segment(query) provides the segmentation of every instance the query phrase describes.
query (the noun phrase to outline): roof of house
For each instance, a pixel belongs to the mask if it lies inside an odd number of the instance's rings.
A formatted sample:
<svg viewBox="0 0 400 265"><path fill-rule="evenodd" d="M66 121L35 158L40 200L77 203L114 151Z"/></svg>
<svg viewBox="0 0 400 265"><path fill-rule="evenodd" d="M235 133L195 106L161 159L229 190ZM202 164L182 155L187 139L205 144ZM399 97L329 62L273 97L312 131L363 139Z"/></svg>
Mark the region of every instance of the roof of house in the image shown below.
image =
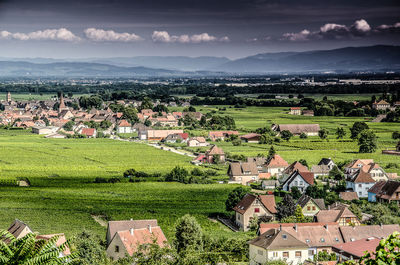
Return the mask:
<svg viewBox="0 0 400 265"><path fill-rule="evenodd" d="M128 230L132 228L137 229L147 228L149 224L153 227L158 226L157 221L156 219L150 219L148 220L130 220L110 221L108 222L108 226L107 231L110 236L110 240L118 231L123 231Z"/></svg>
<svg viewBox="0 0 400 265"><path fill-rule="evenodd" d="M206 154L209 155L223 155L225 154L222 149L218 147L215 145L213 145L207 152L206 150Z"/></svg>
<svg viewBox="0 0 400 265"><path fill-rule="evenodd" d="M390 199L394 194L394 193L399 191L400 187L400 182L398 181L388 180L390 181L381 181L375 184L368 192L375 193L377 197L384 199Z"/></svg>
<svg viewBox="0 0 400 265"><path fill-rule="evenodd" d="M320 128L319 124L280 124L279 127L279 131L282 131L287 130L294 134L298 134L310 132L317 132L321 129Z"/></svg>
<svg viewBox="0 0 400 265"><path fill-rule="evenodd" d="M294 110L301 110L301 108L299 107L292 107L289 109Z"/></svg>
<svg viewBox="0 0 400 265"><path fill-rule="evenodd" d="M324 223L329 222L338 222L340 218L345 218L347 217L352 218L356 218L358 219L356 215L349 210L348 207L342 206L336 209L324 210L320 210L316 215L317 221L320 222Z"/></svg>
<svg viewBox="0 0 400 265"><path fill-rule="evenodd" d="M92 128L83 128L81 132L81 134L88 136L94 136L95 134L96 129Z"/></svg>
<svg viewBox="0 0 400 265"><path fill-rule="evenodd" d="M190 140L195 140L199 142L200 143L205 143L206 141L207 140L203 137L192 137L188 140L192 141Z"/></svg>
<svg viewBox="0 0 400 265"><path fill-rule="evenodd" d="M343 239L340 232L340 227L337 223L335 224L330 224L307 226L298 226L298 225L282 227L282 231L286 231L299 240L305 243L311 247L316 247L331 246L339 243L343 243Z"/></svg>
<svg viewBox="0 0 400 265"><path fill-rule="evenodd" d="M345 168L361 168L358 166L360 163L361 167L365 165L367 165L371 163L374 163L374 160L372 159L357 159L350 162L350 163L345 166Z"/></svg>
<svg viewBox="0 0 400 265"><path fill-rule="evenodd" d="M379 102L374 102L374 104L379 105L389 105L389 103L384 100L380 100Z"/></svg>
<svg viewBox="0 0 400 265"><path fill-rule="evenodd" d="M339 195L339 197L343 200L347 201L358 200L359 198L357 192L340 192Z"/></svg>
<svg viewBox="0 0 400 265"><path fill-rule="evenodd" d="M293 172L297 170L301 172L309 172L308 168L300 163L301 162L295 161L286 168L285 169L282 173L284 174L288 174L289 175L293 173Z"/></svg>
<svg viewBox="0 0 400 265"><path fill-rule="evenodd" d="M243 135L239 138L244 139L251 139L256 137L260 137L262 135L255 133L248 133L250 134Z"/></svg>
<svg viewBox="0 0 400 265"><path fill-rule="evenodd" d="M311 168L311 172L316 173L328 174L330 171L329 167L326 165L313 165Z"/></svg>
<svg viewBox="0 0 400 265"><path fill-rule="evenodd" d="M270 229L262 234L256 238L250 241L249 244L257 246L266 249L301 249L308 248L308 245L301 241L297 239L288 232L277 229Z"/></svg>
<svg viewBox="0 0 400 265"><path fill-rule="evenodd" d="M247 157L247 162L255 162L257 166L264 166L262 165L266 164L267 160L267 158L263 157Z"/></svg>
<svg viewBox="0 0 400 265"><path fill-rule="evenodd" d="M366 238L350 242L342 243L333 246L333 250L338 253L345 253L349 255L353 256L353 258L358 259L363 256L364 256L366 250L367 251L371 253L375 252L376 248L381 240L381 239L373 237L368 237L370 238Z"/></svg>
<svg viewBox="0 0 400 265"><path fill-rule="evenodd" d="M275 199L274 195L258 195L258 196L251 194L246 194L242 199L233 209L235 211L241 213L239 214L244 214L256 199L260 199L259 200L269 212L273 213L273 214L277 212L276 208Z"/></svg>
<svg viewBox="0 0 400 265"><path fill-rule="evenodd" d="M367 191L371 193L377 194L381 191L382 187L386 184L386 181L382 180L377 182Z"/></svg>
<svg viewBox="0 0 400 265"><path fill-rule="evenodd" d="M400 232L400 226L397 224L391 224L389 225L379 225L357 226L344 226L340 227L344 241L345 242L349 242L359 240L364 238L373 237L379 238L381 239L385 238L391 234L396 231Z"/></svg>
<svg viewBox="0 0 400 265"><path fill-rule="evenodd" d="M126 120L121 120L119 123L119 127L131 127L131 124Z"/></svg>
<svg viewBox="0 0 400 265"><path fill-rule="evenodd" d="M351 181L355 183L374 183L375 181L371 176L370 174L361 169L359 169L352 177Z"/></svg>
<svg viewBox="0 0 400 265"><path fill-rule="evenodd" d="M314 199L311 197L305 194L304 194L298 199L297 204L298 204L303 208L310 200L314 202L318 207L321 210L325 209L325 203L323 199Z"/></svg>
<svg viewBox="0 0 400 265"><path fill-rule="evenodd" d="M304 181L310 185L313 185L314 183L314 173L310 172L300 172L297 170L296 170L284 181L283 185L287 184L286 183L290 184L296 177L297 176L301 176L301 177Z"/></svg>
<svg viewBox="0 0 400 265"><path fill-rule="evenodd" d="M290 165L280 156L281 155L276 154L274 156L267 161L266 166L269 167L286 167Z"/></svg>
<svg viewBox="0 0 400 265"><path fill-rule="evenodd" d="M223 137L226 135L232 135L230 134L239 135L239 132L237 131L210 131L208 135L210 138Z"/></svg>
<svg viewBox="0 0 400 265"><path fill-rule="evenodd" d="M253 162L233 162L231 163L230 163L228 171L229 171L231 175L235 176L250 175L259 175L256 164Z"/></svg>
<svg viewBox="0 0 400 265"><path fill-rule="evenodd" d="M322 223L320 222L313 222L309 223L260 223L259 228L259 234L261 234L269 230L269 229L276 228L274 229L289 227L293 227L296 225L298 226L296 227L307 226L324 226L328 225L329 226L333 225L334 226L339 225L335 222Z"/></svg>
<svg viewBox="0 0 400 265"><path fill-rule="evenodd" d="M17 219L15 219L13 223L12 223L8 229L8 233L9 231L14 237L18 237L25 228L28 228L32 233L32 231L28 225L21 221Z"/></svg>
<svg viewBox="0 0 400 265"><path fill-rule="evenodd" d="M266 180L271 178L271 173L268 173L262 172L258 174L258 176L260 180L265 179L266 179ZM275 181L279 183L279 181L277 180L273 180Z"/></svg>
<svg viewBox="0 0 400 265"><path fill-rule="evenodd" d="M334 161L330 158L322 158L318 164L319 165L328 165L332 160L332 162Z"/></svg>
<svg viewBox="0 0 400 265"><path fill-rule="evenodd" d="M67 241L64 233L60 233L58 234L54 234L42 235L38 235L37 234L36 239L42 239L47 241L54 237L58 237L57 241L56 242L56 246L58 246L58 247L65 243ZM67 245L63 252L64 255L66 256L71 254L70 248Z"/></svg>
<svg viewBox="0 0 400 265"><path fill-rule="evenodd" d="M119 231L117 233L123 243L126 250L131 257L137 250L139 246L145 244L150 244L155 243L161 247L165 247L167 240L163 232L159 226L154 226L156 227L135 229L131 230Z"/></svg>

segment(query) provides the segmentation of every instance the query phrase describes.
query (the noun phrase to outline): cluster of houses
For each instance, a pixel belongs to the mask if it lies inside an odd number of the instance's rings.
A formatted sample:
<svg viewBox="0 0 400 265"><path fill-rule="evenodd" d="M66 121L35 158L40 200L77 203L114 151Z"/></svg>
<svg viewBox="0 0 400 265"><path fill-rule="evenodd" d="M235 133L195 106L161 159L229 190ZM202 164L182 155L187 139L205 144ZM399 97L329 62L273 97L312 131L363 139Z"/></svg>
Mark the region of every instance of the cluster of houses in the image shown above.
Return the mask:
<svg viewBox="0 0 400 265"><path fill-rule="evenodd" d="M257 217L260 222L258 230L258 236L249 242L249 252L250 264L258 265L274 260L283 260L290 264L305 264L308 260L312 265L315 260L315 256L322 252L330 254L334 253L337 258L332 264L348 260L356 260L363 256L365 251L374 252L380 241L394 232L400 230L400 225L363 225L364 218L360 220L349 208L349 204L335 203L326 207L323 199L315 199L303 194L297 201L296 206L300 206L304 216L309 216L313 218L313 222L307 223L276 223L276 216L277 212L274 195L260 195L246 194L240 202L234 207L235 215L235 224L243 231L248 231L253 218Z"/></svg>

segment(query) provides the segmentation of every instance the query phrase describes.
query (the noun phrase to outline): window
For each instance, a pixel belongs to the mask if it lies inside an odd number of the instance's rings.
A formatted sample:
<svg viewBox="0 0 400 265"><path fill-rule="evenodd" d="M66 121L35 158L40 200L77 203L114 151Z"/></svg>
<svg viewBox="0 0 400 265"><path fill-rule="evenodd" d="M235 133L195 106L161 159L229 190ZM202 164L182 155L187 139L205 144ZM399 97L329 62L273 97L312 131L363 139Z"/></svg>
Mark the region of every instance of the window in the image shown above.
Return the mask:
<svg viewBox="0 0 400 265"><path fill-rule="evenodd" d="M346 217L345 220L346 223L350 223L351 222L351 218L350 217Z"/></svg>
<svg viewBox="0 0 400 265"><path fill-rule="evenodd" d="M316 207L314 206L312 208L314 212L316 209Z"/></svg>
<svg viewBox="0 0 400 265"><path fill-rule="evenodd" d="M263 250L258 250L258 255L262 255L261 256L263 255Z"/></svg>
<svg viewBox="0 0 400 265"><path fill-rule="evenodd" d="M304 184L304 182L302 181L300 181L300 186L303 186Z"/></svg>
<svg viewBox="0 0 400 265"><path fill-rule="evenodd" d="M298 181L294 181L294 185L297 186L298 186Z"/></svg>
<svg viewBox="0 0 400 265"><path fill-rule="evenodd" d="M321 242L325 242L325 239L323 238L320 239Z"/></svg>
<svg viewBox="0 0 400 265"><path fill-rule="evenodd" d="M115 248L115 252L118 253L119 251L119 246L116 245Z"/></svg>
<svg viewBox="0 0 400 265"><path fill-rule="evenodd" d="M289 252L283 252L283 258L288 258L289 256Z"/></svg>
<svg viewBox="0 0 400 265"><path fill-rule="evenodd" d="M309 250L308 253L309 256L313 256L314 254L314 250Z"/></svg>
<svg viewBox="0 0 400 265"><path fill-rule="evenodd" d="M278 252L273 252L273 257L278 257Z"/></svg>
<svg viewBox="0 0 400 265"><path fill-rule="evenodd" d="M295 257L298 258L302 256L302 252L300 251L296 251L295 253Z"/></svg>
<svg viewBox="0 0 400 265"><path fill-rule="evenodd" d="M237 219L240 220L240 215L239 216L238 214Z"/></svg>
<svg viewBox="0 0 400 265"><path fill-rule="evenodd" d="M255 213L259 213L260 212L260 208L255 208L254 211Z"/></svg>
<svg viewBox="0 0 400 265"><path fill-rule="evenodd" d="M311 210L311 206L307 206L307 211L310 211Z"/></svg>
<svg viewBox="0 0 400 265"><path fill-rule="evenodd" d="M285 234L283 234L282 237L283 239L287 239L287 235Z"/></svg>
<svg viewBox="0 0 400 265"><path fill-rule="evenodd" d="M357 185L361 188L362 186L362 184Z"/></svg>
<svg viewBox="0 0 400 265"><path fill-rule="evenodd" d="M363 192L358 192L361 197L362 193Z"/></svg>

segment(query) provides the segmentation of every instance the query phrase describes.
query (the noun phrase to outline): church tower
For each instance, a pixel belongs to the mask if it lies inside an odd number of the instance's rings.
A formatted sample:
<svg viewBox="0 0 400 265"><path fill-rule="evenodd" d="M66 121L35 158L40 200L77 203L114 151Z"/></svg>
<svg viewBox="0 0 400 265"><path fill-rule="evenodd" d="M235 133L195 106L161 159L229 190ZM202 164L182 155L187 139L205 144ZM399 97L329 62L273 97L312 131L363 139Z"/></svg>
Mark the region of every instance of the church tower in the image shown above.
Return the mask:
<svg viewBox="0 0 400 265"><path fill-rule="evenodd" d="M11 94L9 91L7 94L7 98L6 99L9 104L12 100L11 98Z"/></svg>
<svg viewBox="0 0 400 265"><path fill-rule="evenodd" d="M68 110L68 109L65 104L64 102L63 93L61 93L60 98L59 108L59 112L63 111L64 110Z"/></svg>

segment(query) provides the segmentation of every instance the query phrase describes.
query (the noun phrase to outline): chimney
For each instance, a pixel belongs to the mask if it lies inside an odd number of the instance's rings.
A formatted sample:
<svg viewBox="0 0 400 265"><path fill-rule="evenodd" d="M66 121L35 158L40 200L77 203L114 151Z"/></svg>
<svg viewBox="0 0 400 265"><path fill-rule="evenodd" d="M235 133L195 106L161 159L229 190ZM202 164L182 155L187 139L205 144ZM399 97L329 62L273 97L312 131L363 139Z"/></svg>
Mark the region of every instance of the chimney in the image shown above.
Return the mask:
<svg viewBox="0 0 400 265"><path fill-rule="evenodd" d="M324 226L327 231L328 229L328 224L325 224Z"/></svg>
<svg viewBox="0 0 400 265"><path fill-rule="evenodd" d="M279 225L279 230L277 231L281 231L282 229L282 224Z"/></svg>
<svg viewBox="0 0 400 265"><path fill-rule="evenodd" d="M151 224L148 224L148 229L151 234L152 232L152 228Z"/></svg>
<svg viewBox="0 0 400 265"><path fill-rule="evenodd" d="M294 229L297 233L297 223L295 223L294 225Z"/></svg>
<svg viewBox="0 0 400 265"><path fill-rule="evenodd" d="M330 205L328 205L328 210L330 210Z"/></svg>
<svg viewBox="0 0 400 265"><path fill-rule="evenodd" d="M130 221L133 221L132 217L131 219L130 217Z"/></svg>
<svg viewBox="0 0 400 265"><path fill-rule="evenodd" d="M132 228L130 228L130 234L133 235L134 231L134 229Z"/></svg>
<svg viewBox="0 0 400 265"><path fill-rule="evenodd" d="M384 224L380 223L380 228L383 229L383 225Z"/></svg>

